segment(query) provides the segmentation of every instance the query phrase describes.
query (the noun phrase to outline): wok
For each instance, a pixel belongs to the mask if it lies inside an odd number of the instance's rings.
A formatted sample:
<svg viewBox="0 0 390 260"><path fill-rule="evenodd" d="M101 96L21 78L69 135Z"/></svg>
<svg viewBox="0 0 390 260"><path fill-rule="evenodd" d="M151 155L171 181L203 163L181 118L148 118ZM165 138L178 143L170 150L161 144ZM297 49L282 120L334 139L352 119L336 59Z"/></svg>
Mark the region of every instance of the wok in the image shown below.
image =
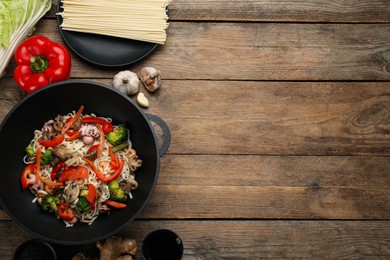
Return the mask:
<svg viewBox="0 0 390 260"><path fill-rule="evenodd" d="M158 178L160 158L168 149L170 142L170 130L163 120L154 115L147 115L128 97L122 94L111 87L85 80L69 80L50 85L27 96L14 107L5 118L0 127L0 165L2 165L0 173L0 205L17 224L34 236L52 243L67 245L82 245L102 240L116 233L133 221L142 211L152 194ZM133 199L128 200L126 209L120 210L112 210L109 215L103 214L91 225L83 223L76 223L74 227L68 228L52 214L42 211L37 204L31 202L34 197L28 189L23 190L20 183L20 176L24 167L23 158L25 154L25 148L33 137L34 129L40 129L47 120L55 118L57 114L65 114L78 109L81 104L85 106L84 113L94 113L99 116L109 117L113 119L114 124L124 123L130 131L130 139L139 156L143 161L143 166L136 171L136 178L140 186L133 192ZM164 135L163 144L159 147L154 130L151 125L150 120L157 123L161 128Z"/></svg>

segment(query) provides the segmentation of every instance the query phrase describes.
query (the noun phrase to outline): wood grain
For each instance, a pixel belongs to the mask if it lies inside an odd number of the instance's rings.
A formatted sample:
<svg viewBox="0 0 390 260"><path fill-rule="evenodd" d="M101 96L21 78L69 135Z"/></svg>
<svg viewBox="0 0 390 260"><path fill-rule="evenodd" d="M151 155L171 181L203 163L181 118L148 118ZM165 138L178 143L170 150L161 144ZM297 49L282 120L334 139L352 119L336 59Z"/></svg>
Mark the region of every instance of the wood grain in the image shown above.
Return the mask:
<svg viewBox="0 0 390 260"><path fill-rule="evenodd" d="M368 80L372 81L385 80L390 80L390 24L268 24L240 23L196 23L176 22L171 24L166 44L157 48L152 54L130 68L135 71L139 71L143 66L153 66L161 70L165 79L231 80L279 80L308 81L319 80L323 81ZM72 54L73 60L71 78L112 78L118 70L110 70L104 71L92 66L77 56ZM64 43L59 34L54 20L42 20L37 28L36 34L45 33L50 39ZM7 76L11 77L15 65L12 61Z"/></svg>
<svg viewBox="0 0 390 260"><path fill-rule="evenodd" d="M358 22L365 23L390 22L390 8L387 0L373 0L369 1L361 0L333 0L329 1L317 0L296 1L292 0L247 0L241 1L219 0L173 0L169 6L169 17L170 21L184 20L195 21L242 21L265 22L333 22L354 23ZM46 17L54 17L57 0L53 0L53 7Z"/></svg>
<svg viewBox="0 0 390 260"><path fill-rule="evenodd" d="M210 81L179 81L165 80L161 90L153 94L146 93L152 106L146 112L156 114L163 118L169 126L172 134L172 139L169 153L178 154L229 154L240 155L251 154L274 155L363 155L390 156L390 141L388 137L390 133L390 91L387 83L356 83L332 82L328 83L308 82L284 82ZM3 101L5 105L0 107L0 120L2 120L19 98L17 91L9 91L7 95L15 95L11 98ZM112 84L110 79L98 80L107 84Z"/></svg>
<svg viewBox="0 0 390 260"><path fill-rule="evenodd" d="M162 156L159 180L152 198L141 215L141 219L221 219L375 219L390 220L390 194L388 174L390 163L387 157L381 157L313 156L263 156L191 155L168 155ZM0 219L7 220L8 216L3 212Z"/></svg>
<svg viewBox="0 0 390 260"><path fill-rule="evenodd" d="M144 237L150 232L159 228L167 228L176 232L181 238L185 247L183 259L200 259L204 260L223 259L266 259L270 258L289 259L319 258L324 259L353 259L360 258L387 259L390 254L390 242L388 234L390 230L390 222L385 221L271 221L149 221L136 220L117 235L136 239L138 246L137 260L142 258L141 248ZM11 259L14 251L19 244L32 237L23 231L12 222L2 221L0 225L0 232L7 235L7 239L0 240L0 248L3 259ZM60 260L69 259L80 250L98 255L95 245L91 244L82 246L66 246L54 245Z"/></svg>

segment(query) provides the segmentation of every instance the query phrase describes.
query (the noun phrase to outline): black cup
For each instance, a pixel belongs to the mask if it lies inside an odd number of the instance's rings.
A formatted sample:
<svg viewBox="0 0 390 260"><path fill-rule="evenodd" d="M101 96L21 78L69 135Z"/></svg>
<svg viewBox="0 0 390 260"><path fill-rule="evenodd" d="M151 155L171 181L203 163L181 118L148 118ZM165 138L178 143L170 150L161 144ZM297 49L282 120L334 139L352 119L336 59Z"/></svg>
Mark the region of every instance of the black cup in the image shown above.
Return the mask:
<svg viewBox="0 0 390 260"><path fill-rule="evenodd" d="M38 239L31 239L24 242L18 247L14 253L13 258L13 260L20 260L24 259L35 260L55 260L57 259L55 250L53 248L50 244L42 240Z"/></svg>
<svg viewBox="0 0 390 260"><path fill-rule="evenodd" d="M142 248L142 252L145 260L181 260L183 253L183 243L181 239L177 234L172 231L165 229L158 229L148 234L145 238L143 242Z"/></svg>

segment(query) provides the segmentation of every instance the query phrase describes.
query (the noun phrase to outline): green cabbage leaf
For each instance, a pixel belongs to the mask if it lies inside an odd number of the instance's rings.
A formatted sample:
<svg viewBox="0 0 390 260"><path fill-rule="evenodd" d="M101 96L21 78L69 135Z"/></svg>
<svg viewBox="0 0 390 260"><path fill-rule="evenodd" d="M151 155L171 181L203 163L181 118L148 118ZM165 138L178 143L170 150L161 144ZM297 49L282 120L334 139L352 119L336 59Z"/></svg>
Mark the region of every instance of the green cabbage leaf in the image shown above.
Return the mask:
<svg viewBox="0 0 390 260"><path fill-rule="evenodd" d="M4 72L18 45L30 35L34 31L36 23L51 9L51 0L0 0L0 77L4 76Z"/></svg>

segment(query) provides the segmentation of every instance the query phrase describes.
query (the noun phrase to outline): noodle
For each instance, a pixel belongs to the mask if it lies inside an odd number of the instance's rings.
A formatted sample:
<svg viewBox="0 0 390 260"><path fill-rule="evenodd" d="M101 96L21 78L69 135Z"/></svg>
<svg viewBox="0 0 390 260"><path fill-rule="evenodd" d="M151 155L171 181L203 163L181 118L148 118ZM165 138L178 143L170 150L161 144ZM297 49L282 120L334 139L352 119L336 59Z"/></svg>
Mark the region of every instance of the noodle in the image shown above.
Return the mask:
<svg viewBox="0 0 390 260"><path fill-rule="evenodd" d="M167 38L166 31L169 25L167 22L168 18L166 8L171 0L62 0L63 11L56 14L61 16L63 20L60 26L63 30L97 34L150 42L160 44L164 44Z"/></svg>
<svg viewBox="0 0 390 260"><path fill-rule="evenodd" d="M58 115L54 120L47 121L41 129L34 131L34 136L26 149L27 154L22 161L27 164L26 169L32 165L37 165L37 152L41 150L41 165L39 170L22 176L22 184L24 188L23 181L28 182L29 189L35 196L33 203L38 202L45 211L43 200L47 195L60 199L57 202L58 210L53 212L57 217L62 219L66 227L71 227L77 222L92 224L102 213L109 213L109 207L104 203L109 200L117 200L110 192L109 183L115 180L120 184L120 188L128 198L132 198L131 189L137 188L129 185L128 180L135 178L134 169L140 167L142 162L134 153L130 139L130 135L128 129L123 141L128 144L126 149L114 152L117 161L122 161L123 168L118 168L111 162L115 159L110 155L110 151L114 146L107 133L99 132L104 135L104 143L100 139L99 134L95 135L91 143L86 143L84 137L92 133L98 124L112 124L112 118L97 117L93 114L85 115L81 114L77 121L79 124L76 128L76 123L66 132L64 140L60 143L53 146L43 146L43 140L52 140L48 136L57 136L61 134L55 128L55 124L60 123L64 125L71 117L75 117L76 111L72 113L62 116ZM96 194L92 201L88 200L91 205L88 209L80 209L78 202L83 197L88 198L90 185L96 188ZM93 163L100 173L99 176L83 158L87 158L96 152L90 149L103 144L101 154L94 159L90 158ZM49 149L54 156L49 163L44 164L43 157ZM81 175L67 178L60 182L60 178L70 173L78 174L83 171L87 172L87 176ZM82 134L71 142L66 139L71 135L78 131ZM67 213L71 213L72 218L64 217L59 205L65 207ZM69 194L75 190L78 189L75 199ZM66 152L66 158L61 158L60 152ZM112 126L114 132L121 126ZM91 122L87 120L101 120L96 122Z"/></svg>

